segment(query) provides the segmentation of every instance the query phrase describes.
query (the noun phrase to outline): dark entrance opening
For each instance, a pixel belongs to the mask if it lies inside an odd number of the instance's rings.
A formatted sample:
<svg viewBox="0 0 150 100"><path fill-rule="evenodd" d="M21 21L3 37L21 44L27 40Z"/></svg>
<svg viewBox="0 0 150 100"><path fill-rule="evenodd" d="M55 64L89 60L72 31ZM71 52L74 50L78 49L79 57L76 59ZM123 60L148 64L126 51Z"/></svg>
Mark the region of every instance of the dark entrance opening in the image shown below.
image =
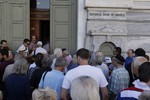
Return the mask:
<svg viewBox="0 0 150 100"><path fill-rule="evenodd" d="M40 27L41 31L40 29L41 36L40 40L43 41L43 44L47 44L45 43L49 42L50 38L50 23L49 25L50 21L48 20L43 20L41 21L40 22Z"/></svg>

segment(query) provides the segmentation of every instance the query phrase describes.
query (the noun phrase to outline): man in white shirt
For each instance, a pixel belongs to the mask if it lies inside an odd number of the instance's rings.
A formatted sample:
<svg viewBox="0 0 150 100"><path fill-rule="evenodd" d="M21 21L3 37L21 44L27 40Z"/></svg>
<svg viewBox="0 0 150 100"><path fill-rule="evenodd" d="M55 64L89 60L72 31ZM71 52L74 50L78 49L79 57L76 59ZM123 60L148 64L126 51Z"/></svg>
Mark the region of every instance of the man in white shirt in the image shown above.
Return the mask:
<svg viewBox="0 0 150 100"><path fill-rule="evenodd" d="M30 44L30 40L28 39L24 39L23 44L18 48L16 52L24 56L25 57L29 56L29 52L28 48Z"/></svg>
<svg viewBox="0 0 150 100"><path fill-rule="evenodd" d="M102 71L101 70L101 69L91 66L88 63L90 58L90 54L89 50L82 48L83 49L79 49L77 52L77 60L79 64L79 66L78 67L71 70L67 72L67 74L65 76L62 86L61 99L63 100L67 100L67 92L70 88L72 81L77 78L81 76L88 76L92 78L96 81L99 86L101 90L103 100L108 100L108 94L107 87L105 87L109 84L108 83Z"/></svg>
<svg viewBox="0 0 150 100"><path fill-rule="evenodd" d="M43 43L40 41L37 42L37 47L35 51L32 52L32 55L37 55L38 53L47 54L47 51L43 48L42 47Z"/></svg>

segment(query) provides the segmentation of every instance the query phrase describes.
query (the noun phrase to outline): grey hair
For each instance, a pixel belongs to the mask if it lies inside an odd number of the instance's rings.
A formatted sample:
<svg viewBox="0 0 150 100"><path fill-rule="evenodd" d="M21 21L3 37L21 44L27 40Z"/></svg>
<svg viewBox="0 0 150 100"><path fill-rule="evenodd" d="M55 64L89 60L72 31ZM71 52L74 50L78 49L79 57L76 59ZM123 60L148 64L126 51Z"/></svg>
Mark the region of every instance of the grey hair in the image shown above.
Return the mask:
<svg viewBox="0 0 150 100"><path fill-rule="evenodd" d="M14 61L18 60L19 59L24 58L21 54L17 53L16 53L14 57Z"/></svg>
<svg viewBox="0 0 150 100"><path fill-rule="evenodd" d="M102 64L103 60L104 60L104 56L102 52L98 51L97 53L96 51L95 58L96 64Z"/></svg>
<svg viewBox="0 0 150 100"><path fill-rule="evenodd" d="M44 55L43 59L42 60L42 67L50 67L52 65L53 61L53 57L52 57L49 55Z"/></svg>
<svg viewBox="0 0 150 100"><path fill-rule="evenodd" d="M14 64L13 71L14 73L19 74L26 74L28 69L28 64L27 60L26 60L23 58L16 60Z"/></svg>
<svg viewBox="0 0 150 100"><path fill-rule="evenodd" d="M75 55L74 54L72 60L73 64L77 64L78 63L77 60L77 56Z"/></svg>
<svg viewBox="0 0 150 100"><path fill-rule="evenodd" d="M58 48L57 47L54 51L54 56L55 54L56 58L62 57L62 49Z"/></svg>
<svg viewBox="0 0 150 100"><path fill-rule="evenodd" d="M50 88L47 88L43 89L35 89L32 94L32 100L57 100L57 93L51 89Z"/></svg>
<svg viewBox="0 0 150 100"><path fill-rule="evenodd" d="M71 84L71 96L73 100L100 100L99 91L99 87L95 80L92 78L88 76L83 76L79 77L73 80Z"/></svg>
<svg viewBox="0 0 150 100"><path fill-rule="evenodd" d="M150 100L150 90L148 91L146 91L142 92L140 96L139 95L139 100Z"/></svg>
<svg viewBox="0 0 150 100"><path fill-rule="evenodd" d="M57 58L55 63L55 67L65 67L67 64L67 62L65 58Z"/></svg>

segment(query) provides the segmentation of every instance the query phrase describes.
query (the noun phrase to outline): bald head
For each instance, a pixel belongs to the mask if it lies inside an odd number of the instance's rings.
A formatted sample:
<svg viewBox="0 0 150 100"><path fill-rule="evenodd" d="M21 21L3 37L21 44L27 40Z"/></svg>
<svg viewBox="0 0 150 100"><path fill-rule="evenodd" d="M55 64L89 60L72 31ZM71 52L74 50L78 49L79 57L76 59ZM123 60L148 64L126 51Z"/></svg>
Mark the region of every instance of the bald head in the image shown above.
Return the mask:
<svg viewBox="0 0 150 100"><path fill-rule="evenodd" d="M148 61L145 57L139 56L140 57L135 57L132 62L131 68L133 73L137 76L138 76L138 70L139 66L145 62L149 62Z"/></svg>

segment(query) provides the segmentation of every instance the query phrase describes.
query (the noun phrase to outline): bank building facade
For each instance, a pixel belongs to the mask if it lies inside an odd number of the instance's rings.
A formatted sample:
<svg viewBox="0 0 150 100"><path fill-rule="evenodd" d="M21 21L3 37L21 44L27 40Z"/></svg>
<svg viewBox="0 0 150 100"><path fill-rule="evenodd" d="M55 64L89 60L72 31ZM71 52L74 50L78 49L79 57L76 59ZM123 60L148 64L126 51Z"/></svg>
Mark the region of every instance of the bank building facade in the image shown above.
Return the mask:
<svg viewBox="0 0 150 100"><path fill-rule="evenodd" d="M44 42L48 41L50 43L50 47L51 51L58 47L62 48L66 48L73 54L77 49L85 47L91 51L95 51L99 50L103 52L107 56L111 56L113 52L112 51L115 46L121 47L124 55L128 49L135 49L140 47L144 49L148 53L150 53L150 0L0 0L0 40L5 39L8 41L8 45L15 51L19 45L21 45L24 38L29 38L34 34L38 40L42 40Z"/></svg>

